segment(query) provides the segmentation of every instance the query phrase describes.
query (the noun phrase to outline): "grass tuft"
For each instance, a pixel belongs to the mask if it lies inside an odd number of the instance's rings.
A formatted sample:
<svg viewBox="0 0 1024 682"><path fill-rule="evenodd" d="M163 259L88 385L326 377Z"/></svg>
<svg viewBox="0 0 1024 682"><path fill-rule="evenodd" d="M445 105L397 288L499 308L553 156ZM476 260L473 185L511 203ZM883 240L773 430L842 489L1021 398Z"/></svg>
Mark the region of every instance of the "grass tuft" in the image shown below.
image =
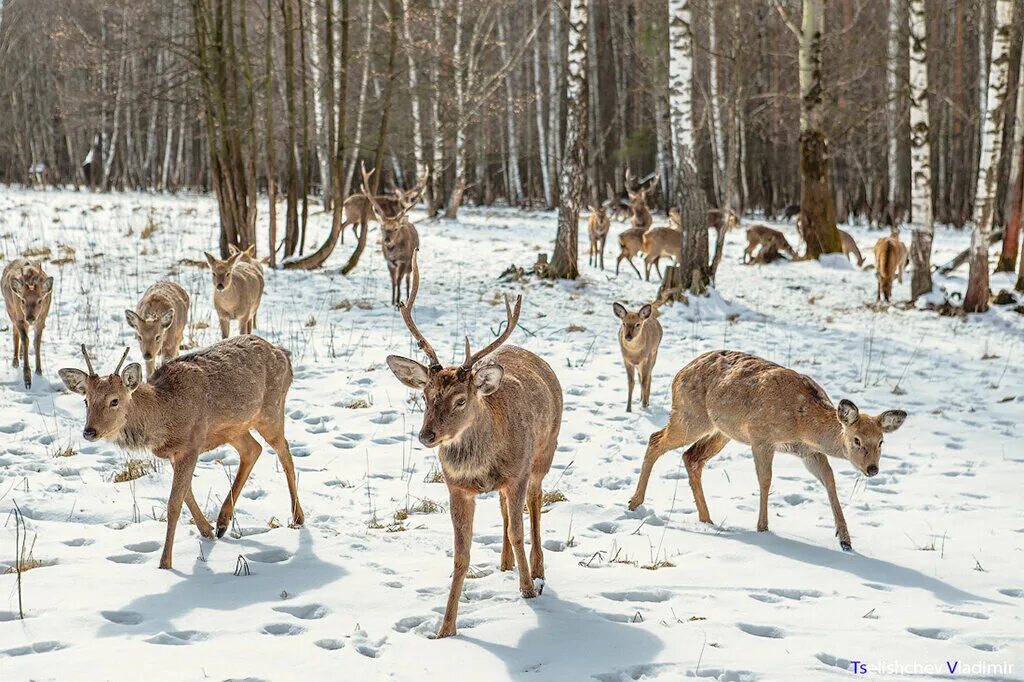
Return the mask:
<svg viewBox="0 0 1024 682"><path fill-rule="evenodd" d="M158 465L156 461L152 459L129 458L124 461L121 469L113 476L113 482L120 483L132 481L140 478L158 470Z"/></svg>

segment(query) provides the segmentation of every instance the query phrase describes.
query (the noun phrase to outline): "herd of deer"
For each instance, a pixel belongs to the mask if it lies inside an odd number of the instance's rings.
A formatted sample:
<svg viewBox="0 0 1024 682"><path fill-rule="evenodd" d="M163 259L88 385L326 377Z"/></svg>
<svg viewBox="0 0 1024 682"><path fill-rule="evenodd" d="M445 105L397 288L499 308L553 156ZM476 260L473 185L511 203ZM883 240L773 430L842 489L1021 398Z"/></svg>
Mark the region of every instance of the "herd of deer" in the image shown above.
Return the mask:
<svg viewBox="0 0 1024 682"><path fill-rule="evenodd" d="M254 430L276 451L290 490L292 527L304 525L293 461L285 434L285 402L293 377L290 353L252 334L264 288L262 267L249 250L232 249L226 260L207 254L213 282L213 304L220 322L222 340L196 352L178 355L191 303L186 292L173 282L157 282L145 292L135 309L125 311L126 322L135 332L146 367L132 362L122 369L128 348L111 374L98 375L84 344L81 348L87 371L68 367L58 371L66 388L86 398L85 440L108 440L127 450L147 451L170 462L173 471L161 568L171 569L175 531L183 504L187 506L202 537L222 537L232 522L236 502L263 446L251 435ZM418 439L426 448L436 448L449 494L454 537L454 572L438 637L454 636L460 596L469 569L476 496L498 490L503 523L500 570L518 569L520 592L525 599L539 594L534 580L545 578L541 531L542 482L551 467L562 421L563 392L554 370L544 359L525 349L505 343L517 328L523 300L505 301L506 323L500 336L474 353L467 337L463 362L445 367L414 321L413 310L419 289L418 234L405 215L415 200L404 194L389 211L371 194L364 169L363 197L384 228L384 252L392 276L392 297L428 364L391 354L386 363L400 383L422 393L424 412ZM760 489L759 532L768 529L767 504L775 452L797 455L827 491L841 548L852 548L828 458L845 459L867 477L877 475L884 434L900 428L907 414L896 409L872 417L848 400L833 404L823 389L805 375L740 351L720 350L699 355L679 371L672 382L672 407L667 426L651 435L630 510L642 505L655 461L670 450L689 446L683 455L700 521L711 523L701 481L703 466L733 439L751 447ZM22 351L25 384L29 387L28 328L35 329L36 373L40 373L40 343L53 291L53 281L40 266L20 258L4 268L2 290L14 331L15 367ZM617 302L611 307L620 322L619 342L628 378L627 411L631 411L635 374L639 372L642 406L649 406L653 370L663 334L656 302L633 311ZM240 458L236 476L220 508L214 530L193 495L192 480L199 454L227 444L236 449ZM629 192L634 222L619 245L637 239L646 255L648 270L666 252L655 249L643 189ZM879 269L901 259L899 238L891 237L879 241ZM592 208L591 233L601 246L607 233L592 217L606 212ZM761 248L783 249L789 245L762 231ZM524 506L530 518L530 555L525 551ZM406 279L406 300L398 300L401 279ZM230 321L238 321L239 336L230 337ZM600 262L600 250L592 251L592 262Z"/></svg>

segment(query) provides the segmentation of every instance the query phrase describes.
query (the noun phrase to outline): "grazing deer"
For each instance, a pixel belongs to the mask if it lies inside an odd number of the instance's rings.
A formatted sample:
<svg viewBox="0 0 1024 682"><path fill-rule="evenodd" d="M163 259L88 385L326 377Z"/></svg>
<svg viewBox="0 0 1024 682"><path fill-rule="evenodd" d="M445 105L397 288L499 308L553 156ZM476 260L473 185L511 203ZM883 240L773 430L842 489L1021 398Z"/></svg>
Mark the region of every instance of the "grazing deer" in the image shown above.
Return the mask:
<svg viewBox="0 0 1024 682"><path fill-rule="evenodd" d="M631 227L635 229L649 229L654 220L646 203L646 195L648 191L657 186L660 177L660 173L656 173L652 181L645 186L639 186L635 191L628 188L629 183L631 179L631 173L627 170L626 174L627 188L632 214L631 221Z"/></svg>
<svg viewBox="0 0 1024 682"><path fill-rule="evenodd" d="M284 433L285 399L293 378L289 353L257 336L246 335L224 340L198 351L178 357L159 366L148 383L143 383L141 365L132 362L121 372L128 348L112 375L97 376L84 344L82 350L88 373L72 368L60 369L59 376L70 391L86 396L86 422L82 435L87 441L108 440L127 450L148 451L172 464L173 476L167 511L166 539L159 567L167 570L172 567L174 537L183 502L187 505L202 537L213 538L213 530L192 493L192 478L199 454L229 443L241 457L236 476L218 516L216 534L221 538L231 523L236 501L262 449L249 430L255 429L276 452L286 476L291 499L292 526L302 526L305 517L300 506L292 457Z"/></svg>
<svg viewBox="0 0 1024 682"><path fill-rule="evenodd" d="M238 320L240 334L251 334L264 290L264 278L261 266L252 256L249 249L243 252L236 249L226 260L219 260L209 253L205 254L211 270L214 289L214 306L219 319L222 339L226 339L230 334L230 321Z"/></svg>
<svg viewBox="0 0 1024 682"><path fill-rule="evenodd" d="M589 261L590 266L597 266L599 260L601 269L604 270L604 253L606 240L610 229L610 220L605 207L588 206L590 213L588 220L588 230L590 242Z"/></svg>
<svg viewBox="0 0 1024 682"><path fill-rule="evenodd" d="M34 264L26 259L16 259L7 264L0 279L0 287L11 324L13 340L13 357L12 366L17 367L20 353L22 357L23 380L25 388L31 388L32 379L29 364L29 349L28 332L30 327L34 329L35 373L41 376L41 341L52 299L53 277L47 276L41 264Z"/></svg>
<svg viewBox="0 0 1024 682"><path fill-rule="evenodd" d="M649 404L652 374L663 333L658 317L656 304L646 304L635 312L630 312L621 304L617 302L612 304L614 313L621 321L618 338L628 381L627 413L631 411L636 372L640 376L642 405L645 409Z"/></svg>
<svg viewBox="0 0 1024 682"><path fill-rule="evenodd" d="M778 256L780 252L788 254L791 258L796 259L796 253L782 232L761 224L755 224L747 228L746 235L748 243L743 255L743 263L754 262L768 262ZM756 258L753 254L757 250Z"/></svg>
<svg viewBox="0 0 1024 682"><path fill-rule="evenodd" d="M483 349L472 354L467 337L465 359L460 366L442 367L437 355L414 323L412 313L420 277L414 256L412 288L407 303L400 306L404 321L429 361L429 366L394 354L386 359L393 373L404 385L424 392L424 417L418 440L428 448L439 447L439 458L450 495L450 510L454 532L454 571L449 595L438 637L454 636L459 600L469 566L476 495L498 490L504 526L500 568L504 572L518 565L520 592L525 599L538 596L532 579L545 577L540 527L543 478L551 467L562 417L562 390L555 374L544 360L523 348L501 345L510 337L519 319L522 297L517 298L514 311L506 297L507 324L502 334ZM528 564L524 544L523 511L525 500L531 522L531 556Z"/></svg>
<svg viewBox="0 0 1024 682"><path fill-rule="evenodd" d="M649 282L649 274L653 264L660 280L662 275L658 264L661 257L671 258L676 263L680 262L681 252L681 235L679 231L671 227L649 228L642 236L642 249L644 254L645 278Z"/></svg>
<svg viewBox="0 0 1024 682"><path fill-rule="evenodd" d="M405 279L407 296L409 291L413 255L419 249L419 236L416 227L407 219L407 213L418 201L426 185L427 171L420 179L414 192L401 201L401 208L394 216L387 216L376 199L369 191L370 185L369 177L364 164L361 164L362 190L364 198L368 201L375 216L380 224L383 237L382 242L382 252L388 266L392 285L391 304L397 306L400 302L401 280Z"/></svg>
<svg viewBox="0 0 1024 682"><path fill-rule="evenodd" d="M890 236L896 240L897 246L897 260L896 277L899 283L903 284L903 276L905 269L909 262L909 248L900 240L900 231L899 227L892 227Z"/></svg>
<svg viewBox="0 0 1024 682"><path fill-rule="evenodd" d="M841 240L843 254L848 260L851 253L853 254L857 262L858 267L862 267L864 259L860 251L854 238L847 232L840 229L839 232Z"/></svg>
<svg viewBox="0 0 1024 682"><path fill-rule="evenodd" d="M616 275L618 275L620 264L623 259L627 260L637 274L639 278L643 278L633 259L637 255L643 253L643 238L647 228L630 228L621 232L618 238L620 250L616 263Z"/></svg>
<svg viewBox="0 0 1024 682"><path fill-rule="evenodd" d="M689 363L674 378L672 388L672 410L667 426L651 435L635 493L629 503L631 511L643 503L653 465L665 452L691 444L683 455L700 522L711 523L701 481L703 466L732 439L751 446L760 488L760 503L757 531L768 530L767 498L771 487L773 455L778 451L800 456L808 470L824 485L830 502L841 547L845 550L853 549L827 457L846 459L868 478L878 474L883 435L898 429L908 415L902 410L888 410L876 416L862 414L853 402L843 399L835 407L824 390L810 378L753 355L735 351L722 350L705 353Z"/></svg>
<svg viewBox="0 0 1024 682"><path fill-rule="evenodd" d="M185 290L177 284L169 281L160 281L149 287L145 292L134 310L126 309L125 315L128 325L134 330L145 364L147 382L152 375L157 365L158 357L161 364L177 356L181 347L190 305L189 297Z"/></svg>
<svg viewBox="0 0 1024 682"><path fill-rule="evenodd" d="M876 301L891 302L893 278L897 276L902 284L902 269L906 259L907 251L906 247L899 239L898 232L894 231L890 236L881 238L876 243L874 250L878 286L876 294Z"/></svg>

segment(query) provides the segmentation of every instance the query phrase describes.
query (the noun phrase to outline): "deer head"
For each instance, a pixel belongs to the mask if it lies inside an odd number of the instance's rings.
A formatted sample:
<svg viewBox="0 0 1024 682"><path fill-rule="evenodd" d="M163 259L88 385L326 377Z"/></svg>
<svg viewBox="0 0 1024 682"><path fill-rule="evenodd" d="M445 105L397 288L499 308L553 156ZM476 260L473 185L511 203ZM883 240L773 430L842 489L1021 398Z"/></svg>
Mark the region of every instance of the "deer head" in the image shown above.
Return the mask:
<svg viewBox="0 0 1024 682"><path fill-rule="evenodd" d="M900 429L908 414L901 410L889 410L875 416L860 413L859 408L851 401L842 399L835 410L842 429L841 439L846 451L846 458L858 469L868 477L872 477L878 473L884 433L889 433Z"/></svg>
<svg viewBox="0 0 1024 682"><path fill-rule="evenodd" d="M205 255L211 269L213 284L216 290L223 291L229 288L231 284L232 274L233 268L242 256L244 252L236 251L225 260L218 259L208 252Z"/></svg>
<svg viewBox="0 0 1024 682"><path fill-rule="evenodd" d="M397 378L408 387L423 391L425 409L419 440L425 447L434 447L446 443L457 442L462 433L488 408L487 398L500 387L504 372L500 364L480 362L496 350L511 336L520 316L522 297L517 297L514 310L507 296L505 300L507 323L502 334L483 349L473 353L467 336L465 342L465 359L460 366L443 367L436 353L417 327L412 317L412 308L418 291L419 279L417 260L414 253L412 290L408 302L401 303L400 308L404 321L431 364L425 365L405 357L390 355L387 359L388 365Z"/></svg>
<svg viewBox="0 0 1024 682"><path fill-rule="evenodd" d="M398 208L397 212L391 216L386 216L371 188L370 177L372 173L368 173L365 168L365 163L361 162L360 169L362 180L361 190L381 228L385 247L390 247L402 229L409 223L407 214L418 202L425 190L429 167L425 168L415 187L411 190L404 191L396 187L395 191Z"/></svg>
<svg viewBox="0 0 1024 682"><path fill-rule="evenodd" d="M617 302L613 304L613 311L617 318L621 319L621 326L624 339L629 342L638 337L642 331L644 323L651 318L653 312L653 308L651 304L646 304L634 313L629 311L621 304Z"/></svg>
<svg viewBox="0 0 1024 682"><path fill-rule="evenodd" d="M130 309L125 309L125 315L128 325L135 330L137 340L145 360L151 360L159 353L162 346L164 337L174 320L175 312L173 308L169 308L158 318L143 318Z"/></svg>
<svg viewBox="0 0 1024 682"><path fill-rule="evenodd" d="M20 277L14 277L9 280L11 290L22 306L25 319L29 324L35 324L39 315L40 310L52 294L53 278L44 276L42 271L34 266L27 266L22 269Z"/></svg>
<svg viewBox="0 0 1024 682"><path fill-rule="evenodd" d="M100 376L95 373L91 360L83 343L81 350L88 369L88 373L76 368L62 368L58 373L65 386L71 391L85 396L87 412L86 424L83 430L83 437L90 442L111 437L120 432L127 418L127 410L133 394L142 382L142 367L137 363L130 363L121 373L121 368L129 352L127 347L113 373L107 376Z"/></svg>

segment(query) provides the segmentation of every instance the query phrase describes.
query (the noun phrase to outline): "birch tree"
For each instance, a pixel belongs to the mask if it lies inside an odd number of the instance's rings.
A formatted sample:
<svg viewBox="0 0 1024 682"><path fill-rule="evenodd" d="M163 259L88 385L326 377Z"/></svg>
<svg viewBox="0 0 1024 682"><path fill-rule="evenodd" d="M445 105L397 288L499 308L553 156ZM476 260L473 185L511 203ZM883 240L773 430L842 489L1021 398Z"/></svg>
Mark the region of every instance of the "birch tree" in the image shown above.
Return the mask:
<svg viewBox="0 0 1024 682"><path fill-rule="evenodd" d="M723 136L723 128L720 104L718 56L719 49L716 10L717 0L708 0L708 31L709 85L710 89L708 97L711 115L710 132L713 144L713 184L718 206L731 201L731 197L727 196L727 192L731 192L734 188L728 188L722 187L726 177L725 162L725 146Z"/></svg>
<svg viewBox="0 0 1024 682"><path fill-rule="evenodd" d="M912 184L911 195L913 230L911 253L913 268L911 284L911 301L932 291L931 267L930 263L933 235L933 215L931 189L930 144L930 120L928 104L927 43L927 18L924 0L909 0L909 24L911 143L911 170ZM896 165L890 160L890 171Z"/></svg>
<svg viewBox="0 0 1024 682"><path fill-rule="evenodd" d="M799 53L799 77L801 96L800 138L801 205L804 221L804 236L806 243L806 258L816 258L823 254L841 252L841 242L836 223L829 178L829 149L824 127L826 113L822 72L822 46L824 23L825 0L803 0L803 17Z"/></svg>
<svg viewBox="0 0 1024 682"><path fill-rule="evenodd" d="M1020 239L1024 193L1024 68L1021 68L1018 76L1017 95L1012 145L1012 158L1010 168L1011 180L1008 186L1008 205L1003 214L1007 216L1004 231L1002 249L995 270L997 272L1015 272Z"/></svg>
<svg viewBox="0 0 1024 682"><path fill-rule="evenodd" d="M543 83L541 67L541 43L540 39L535 39L532 60L534 83L535 109L537 133L537 142L545 206L549 208L553 208L552 175L548 150L548 135L544 110L544 100ZM533 0L532 7L532 16L535 24L538 24L539 14L538 5L542 0ZM548 106L553 108L557 105L553 102L548 102Z"/></svg>
<svg viewBox="0 0 1024 682"><path fill-rule="evenodd" d="M559 196L558 225L554 252L548 271L549 278L574 279L579 275L577 260L579 211L584 189L584 154L586 143L588 122L586 68L588 49L587 39L589 14L588 0L570 0L568 20L568 34L569 50L566 62L567 81L566 98L568 111L564 149L559 184Z"/></svg>
<svg viewBox="0 0 1024 682"><path fill-rule="evenodd" d="M1009 68L1009 52L1013 15L1013 0L998 0L995 9L995 31L986 99L986 114L982 136L982 152L979 167L971 241L970 269L967 288L963 301L963 309L967 312L985 312L989 305L988 248L994 215L998 171L1002 152L1003 112L1006 97Z"/></svg>
<svg viewBox="0 0 1024 682"><path fill-rule="evenodd" d="M896 210L898 179L898 168L897 163L898 149L897 138L899 125L898 116L899 109L898 84L900 20L900 0L889 0L887 27L888 31L886 69L887 100L886 121L888 139L887 158L888 194L887 193L888 214L893 226L898 225L899 221ZM913 37L911 37L911 49L913 49Z"/></svg>

